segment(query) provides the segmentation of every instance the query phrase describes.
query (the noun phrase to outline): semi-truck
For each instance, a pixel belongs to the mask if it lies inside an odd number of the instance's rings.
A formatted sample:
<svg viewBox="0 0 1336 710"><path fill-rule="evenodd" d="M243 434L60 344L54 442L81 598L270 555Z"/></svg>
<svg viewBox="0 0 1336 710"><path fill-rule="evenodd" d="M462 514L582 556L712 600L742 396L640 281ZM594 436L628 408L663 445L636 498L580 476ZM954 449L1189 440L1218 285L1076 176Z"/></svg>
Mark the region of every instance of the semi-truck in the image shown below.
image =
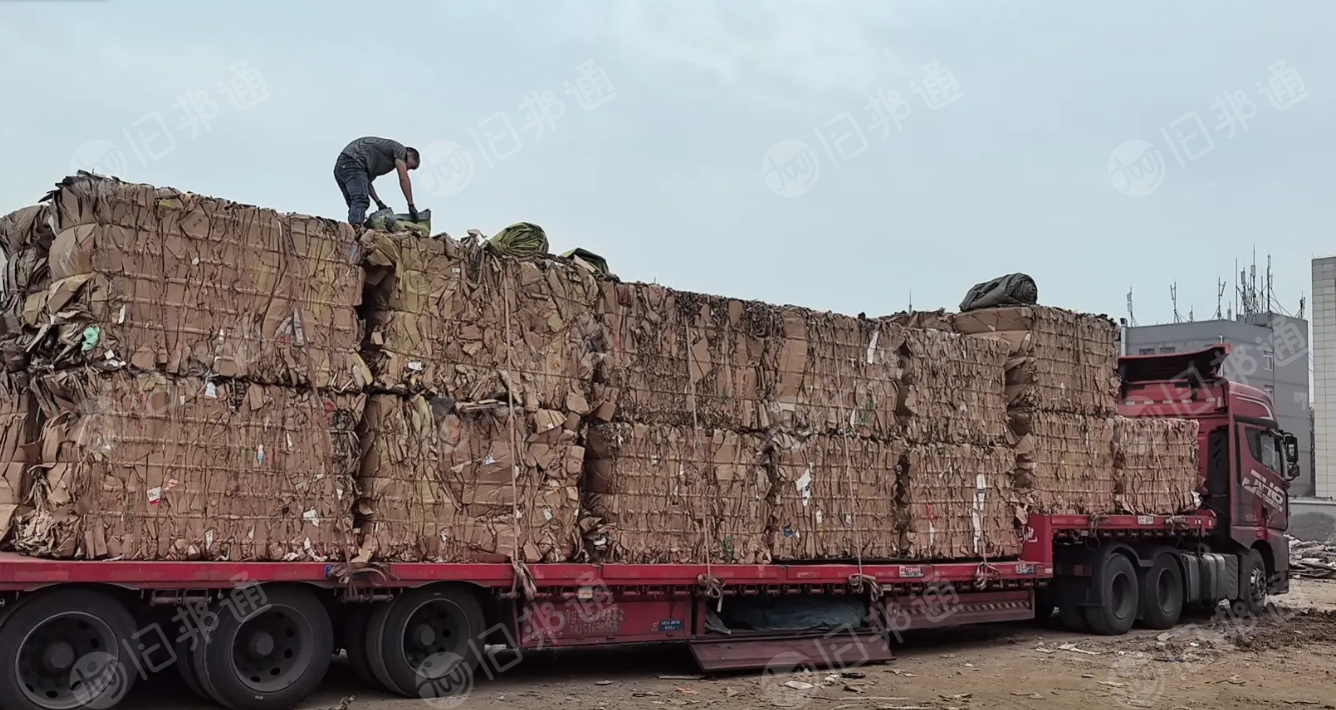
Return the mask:
<svg viewBox="0 0 1336 710"><path fill-rule="evenodd" d="M202 698L236 710L271 710L296 705L320 684L338 653L367 685L408 697L446 698L510 668L527 650L653 643L686 644L705 673L763 668L780 658L794 666L843 667L891 659L898 631L1052 617L1072 632L1123 635L1135 625L1167 630L1188 613L1230 604L1239 615L1257 615L1269 596L1288 592L1288 484L1297 474L1297 439L1279 429L1273 402L1263 390L1227 379L1221 372L1230 347L1223 344L1196 352L1119 358L1122 416L1190 418L1199 422L1199 507L1185 515L1027 515L1020 557L932 563L688 564L461 563L279 562L52 560L0 553L0 708L12 710L108 709L122 701L135 683L160 672L175 672Z"/></svg>

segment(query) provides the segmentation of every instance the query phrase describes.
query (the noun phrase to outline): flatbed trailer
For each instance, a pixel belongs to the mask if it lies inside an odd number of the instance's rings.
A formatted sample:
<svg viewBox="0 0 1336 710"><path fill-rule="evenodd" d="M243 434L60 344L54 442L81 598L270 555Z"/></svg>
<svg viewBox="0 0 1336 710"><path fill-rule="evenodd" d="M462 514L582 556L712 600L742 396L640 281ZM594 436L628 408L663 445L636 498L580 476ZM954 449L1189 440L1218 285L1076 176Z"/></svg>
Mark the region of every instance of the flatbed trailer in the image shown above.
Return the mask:
<svg viewBox="0 0 1336 710"><path fill-rule="evenodd" d="M1022 552L1017 559L888 563L861 562L768 565L271 562L50 561L0 553L0 710L51 710L113 707L139 679L174 668L197 694L234 710L272 710L297 704L323 680L333 655L341 649L362 681L408 697L442 698L473 686L474 676L501 674L529 649L656 643L687 644L705 672L761 668L773 665L845 668L889 659L901 631L1060 616L1067 629L1107 635L1126 633L1134 624L1170 629L1189 608L1212 609L1227 600L1237 614L1258 614L1269 595L1288 592L1288 555L1282 554L1288 509L1286 465L1293 439L1277 429L1266 394L1195 370L1205 355L1183 355L1198 377L1179 376L1169 359L1124 358L1124 415L1193 417L1201 421L1201 507L1187 515L1030 515L1024 524ZM829 624L722 626L732 609L762 610L794 604ZM503 662L494 647L514 649ZM1253 451L1256 441L1273 453Z"/></svg>

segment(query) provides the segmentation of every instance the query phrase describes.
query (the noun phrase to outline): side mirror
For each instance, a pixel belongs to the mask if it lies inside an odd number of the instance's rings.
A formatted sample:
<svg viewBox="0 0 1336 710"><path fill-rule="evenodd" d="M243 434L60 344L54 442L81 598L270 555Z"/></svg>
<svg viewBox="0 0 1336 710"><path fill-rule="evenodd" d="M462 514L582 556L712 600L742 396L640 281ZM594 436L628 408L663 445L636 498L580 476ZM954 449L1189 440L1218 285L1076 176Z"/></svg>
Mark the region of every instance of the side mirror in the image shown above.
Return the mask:
<svg viewBox="0 0 1336 710"><path fill-rule="evenodd" d="M1285 456L1286 470L1285 474L1288 480L1293 480L1297 479L1300 473L1298 441L1296 435L1289 433L1284 433L1282 436L1282 443Z"/></svg>

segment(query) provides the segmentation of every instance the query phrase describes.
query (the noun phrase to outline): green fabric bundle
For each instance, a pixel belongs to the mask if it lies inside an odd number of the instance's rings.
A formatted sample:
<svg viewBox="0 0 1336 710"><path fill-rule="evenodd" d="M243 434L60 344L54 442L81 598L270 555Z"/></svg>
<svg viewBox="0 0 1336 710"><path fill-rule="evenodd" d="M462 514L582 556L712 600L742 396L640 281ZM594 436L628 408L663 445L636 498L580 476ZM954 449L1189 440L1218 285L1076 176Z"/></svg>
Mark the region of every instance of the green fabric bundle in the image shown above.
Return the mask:
<svg viewBox="0 0 1336 710"><path fill-rule="evenodd" d="M549 244L543 228L532 223L520 222L507 227L489 239L487 243L487 248L494 253L502 256L523 257L539 255L548 253Z"/></svg>

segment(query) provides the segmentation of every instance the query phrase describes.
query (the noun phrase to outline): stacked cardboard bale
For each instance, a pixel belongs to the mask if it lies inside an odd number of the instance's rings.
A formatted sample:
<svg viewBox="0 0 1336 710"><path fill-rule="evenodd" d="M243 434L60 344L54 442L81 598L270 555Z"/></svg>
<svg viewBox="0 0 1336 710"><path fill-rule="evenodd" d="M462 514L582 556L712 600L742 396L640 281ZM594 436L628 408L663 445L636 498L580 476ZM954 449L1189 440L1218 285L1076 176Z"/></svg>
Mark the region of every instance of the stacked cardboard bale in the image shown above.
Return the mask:
<svg viewBox="0 0 1336 710"><path fill-rule="evenodd" d="M359 507L362 557L398 561L564 561L577 553L584 415L589 415L594 356L603 346L594 307L601 291L593 273L567 262L551 259L504 259L448 238L369 232L363 238L368 276L365 314L369 332L364 348L376 390L363 425L364 459Z"/></svg>
<svg viewBox="0 0 1336 710"><path fill-rule="evenodd" d="M447 236L427 239L411 235L368 232L364 237L368 282L366 317L369 336L365 347L377 389L404 394L433 393L464 401L480 400L507 390L531 412L534 408L569 409L582 416L587 413L598 330L593 307L600 293L594 273L555 259L499 259L480 248L465 248Z"/></svg>
<svg viewBox="0 0 1336 710"><path fill-rule="evenodd" d="M662 424L616 422L592 427L588 435L585 489L588 506L600 520L589 536L596 553L606 560L633 563L763 563L771 561L766 536L770 480L765 464L764 442L759 436Z"/></svg>
<svg viewBox="0 0 1336 710"><path fill-rule="evenodd" d="M1130 513L1148 513L1171 514L1189 511L1198 507L1199 467L1199 423L1195 420L1148 418L1129 418L1120 416L1114 418L1114 452L1116 496L1120 510Z"/></svg>
<svg viewBox="0 0 1336 710"><path fill-rule="evenodd" d="M28 445L35 439L36 421L36 405L31 395L7 378L0 382L0 540L6 539L15 518L27 503L25 497L28 490L28 469L31 449Z"/></svg>
<svg viewBox="0 0 1336 710"><path fill-rule="evenodd" d="M906 455L905 484L900 505L909 513L901 544L901 557L908 559L982 559L1012 556L1020 553L1021 540L1016 531L1017 504L1012 491L1010 472L1015 462L1014 454L1007 447L966 444L919 444L910 447Z"/></svg>
<svg viewBox="0 0 1336 710"><path fill-rule="evenodd" d="M549 410L511 412L504 403L461 412L441 398L380 394L369 397L360 437L365 451L360 475L361 554L364 558L441 562L503 561L518 553L525 562L569 560L578 550L579 484L585 449L577 443L580 419Z"/></svg>
<svg viewBox="0 0 1336 710"><path fill-rule="evenodd" d="M900 555L903 518L899 498L901 462L906 446L901 439L881 440L853 436L813 435L805 439L789 436L777 437L774 463L776 476L774 528L769 539L776 558L788 560L865 560L894 559Z"/></svg>
<svg viewBox="0 0 1336 710"><path fill-rule="evenodd" d="M755 431L765 427L764 397L759 378L763 349L777 332L776 308L765 304L678 291L651 284L629 284L602 282L598 310L604 344L595 378L594 399L608 416L615 414L620 421Z"/></svg>
<svg viewBox="0 0 1336 710"><path fill-rule="evenodd" d="M1081 314L1051 307L1031 306L982 309L954 315L950 319L951 328L966 335L1002 341L1010 348L1006 371L1008 417L1016 442L1016 493L1024 499L1031 513L1107 513L1116 509L1112 467L1113 421L1117 385L1118 329L1107 317Z"/></svg>
<svg viewBox="0 0 1336 710"><path fill-rule="evenodd" d="M23 291L17 329L5 332L8 367L22 370L43 417L40 464L32 481L34 508L19 524L13 544L31 554L85 558L270 560L327 559L348 546L357 454L354 430L363 404L358 392L370 379L359 351L360 254L354 231L347 225L81 173L64 181L39 205L5 220L4 246L20 256L5 284Z"/></svg>
<svg viewBox="0 0 1336 710"><path fill-rule="evenodd" d="M902 519L896 504L901 458L905 445L901 411L906 332L897 324L788 307L782 311L782 334L767 343L762 379L767 385L766 417L771 424L773 506L770 541L775 558L784 560L887 559L897 556Z"/></svg>

